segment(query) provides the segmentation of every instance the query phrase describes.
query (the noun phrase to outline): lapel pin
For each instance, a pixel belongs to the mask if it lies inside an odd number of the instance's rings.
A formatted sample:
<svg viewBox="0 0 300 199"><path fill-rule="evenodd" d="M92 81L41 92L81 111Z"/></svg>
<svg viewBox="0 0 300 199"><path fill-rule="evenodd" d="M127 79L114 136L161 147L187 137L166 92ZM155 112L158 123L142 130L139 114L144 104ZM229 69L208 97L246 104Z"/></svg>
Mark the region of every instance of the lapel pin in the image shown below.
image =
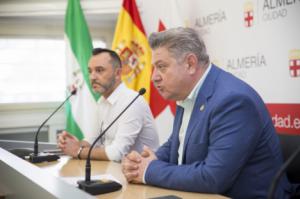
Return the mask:
<svg viewBox="0 0 300 199"><path fill-rule="evenodd" d="M203 111L205 107L203 103L200 107L200 111Z"/></svg>

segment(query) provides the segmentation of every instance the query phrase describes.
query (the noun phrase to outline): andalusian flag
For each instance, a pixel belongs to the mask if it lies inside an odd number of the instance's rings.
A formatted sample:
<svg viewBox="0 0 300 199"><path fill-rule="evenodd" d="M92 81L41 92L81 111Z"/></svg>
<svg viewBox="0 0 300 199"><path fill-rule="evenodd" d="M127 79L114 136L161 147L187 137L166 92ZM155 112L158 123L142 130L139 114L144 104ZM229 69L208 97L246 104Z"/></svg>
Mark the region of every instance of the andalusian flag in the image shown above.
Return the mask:
<svg viewBox="0 0 300 199"><path fill-rule="evenodd" d="M92 54L92 42L79 0L68 0L68 4L65 19L65 34L67 58L67 70L68 78L67 76L68 85L77 89L76 95L71 97L66 106L67 122L66 130L82 140L84 134L93 133L99 131L99 123L97 111L97 105L96 101L101 97L93 92L89 79L88 66L88 62Z"/></svg>
<svg viewBox="0 0 300 199"><path fill-rule="evenodd" d="M150 91L151 69L152 71L151 62L151 51L138 10L136 4L135 0L124 0L121 11L119 15L114 37L112 48L120 55L122 62L122 78L126 85L130 88L137 90L144 87L147 91L144 96L149 103L150 97Z"/></svg>

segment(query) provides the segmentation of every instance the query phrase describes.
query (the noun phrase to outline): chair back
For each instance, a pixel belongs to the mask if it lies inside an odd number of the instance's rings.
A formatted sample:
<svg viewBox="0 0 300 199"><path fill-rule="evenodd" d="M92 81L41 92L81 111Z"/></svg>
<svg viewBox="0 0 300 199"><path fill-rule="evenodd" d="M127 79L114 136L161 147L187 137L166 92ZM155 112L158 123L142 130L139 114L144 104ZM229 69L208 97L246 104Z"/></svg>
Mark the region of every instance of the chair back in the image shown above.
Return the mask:
<svg viewBox="0 0 300 199"><path fill-rule="evenodd" d="M282 134L278 134L280 140L283 156L285 162L300 146L300 135L292 135ZM287 168L286 172L288 178L291 183L300 183L300 152Z"/></svg>

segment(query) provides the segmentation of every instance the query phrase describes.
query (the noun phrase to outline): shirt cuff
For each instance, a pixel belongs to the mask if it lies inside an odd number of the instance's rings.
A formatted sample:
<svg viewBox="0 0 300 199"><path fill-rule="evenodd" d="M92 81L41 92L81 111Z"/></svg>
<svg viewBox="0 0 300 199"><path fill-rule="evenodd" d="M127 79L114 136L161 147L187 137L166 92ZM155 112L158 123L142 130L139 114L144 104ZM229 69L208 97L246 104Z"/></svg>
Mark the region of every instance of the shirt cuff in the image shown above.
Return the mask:
<svg viewBox="0 0 300 199"><path fill-rule="evenodd" d="M146 173L150 163L152 162L150 162L145 169L143 175L142 182L143 184L147 184L146 180L145 179Z"/></svg>
<svg viewBox="0 0 300 199"><path fill-rule="evenodd" d="M117 150L116 149L116 148L110 145L111 146L105 146L104 148L106 155L110 161L113 161L120 162L122 158L122 154Z"/></svg>

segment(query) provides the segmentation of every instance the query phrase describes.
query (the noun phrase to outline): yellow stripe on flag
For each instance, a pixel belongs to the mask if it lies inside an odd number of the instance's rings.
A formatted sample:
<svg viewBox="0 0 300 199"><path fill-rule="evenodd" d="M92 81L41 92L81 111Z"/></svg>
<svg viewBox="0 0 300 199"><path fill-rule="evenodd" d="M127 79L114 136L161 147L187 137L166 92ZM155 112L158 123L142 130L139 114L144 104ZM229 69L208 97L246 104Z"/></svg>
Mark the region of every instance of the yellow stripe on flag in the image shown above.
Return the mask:
<svg viewBox="0 0 300 199"><path fill-rule="evenodd" d="M112 48L120 55L122 62L122 79L127 86L137 91L141 88L145 88L147 91L144 96L149 103L150 97L150 86L152 66L151 65L151 52L148 41L144 33L140 29L134 22L131 17L130 13L128 13L132 11L126 10L123 6L119 15L113 43Z"/></svg>

